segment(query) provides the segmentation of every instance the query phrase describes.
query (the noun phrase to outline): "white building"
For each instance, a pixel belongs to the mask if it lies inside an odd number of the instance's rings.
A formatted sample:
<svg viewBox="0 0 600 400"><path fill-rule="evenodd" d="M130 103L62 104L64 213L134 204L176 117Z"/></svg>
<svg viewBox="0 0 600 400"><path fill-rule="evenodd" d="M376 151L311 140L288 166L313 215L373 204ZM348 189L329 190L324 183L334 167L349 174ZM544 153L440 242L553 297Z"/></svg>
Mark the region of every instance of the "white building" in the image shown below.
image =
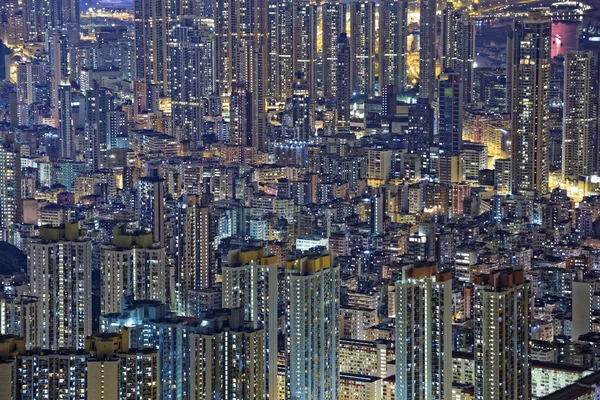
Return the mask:
<svg viewBox="0 0 600 400"><path fill-rule="evenodd" d="M223 308L244 308L244 319L251 329L261 329L264 336L264 373L269 394L273 398L277 398L277 337L278 333L277 312L279 290L277 276L277 256L267 255L264 248L247 248L239 250L231 251L228 255L228 265L222 268L222 279L223 283L222 290Z"/></svg>
<svg viewBox="0 0 600 400"><path fill-rule="evenodd" d="M452 392L452 273L438 273L438 264L425 264L421 266L408 266L402 270L402 279L396 283L396 400L416 399L427 400L450 400Z"/></svg>
<svg viewBox="0 0 600 400"><path fill-rule="evenodd" d="M473 319L475 323L474 339L475 379L475 400L494 400L527 399L531 397L531 369L529 355L530 284L524 280L523 270L509 270L500 271L487 275L479 275L474 278L474 312Z"/></svg>
<svg viewBox="0 0 600 400"><path fill-rule="evenodd" d="M101 251L102 265L101 269L103 278L102 297L101 306L103 314L121 312L121 298L125 296L132 296L136 300L153 300L167 303L167 280L166 253L164 247L152 246L152 233L137 233L128 234L115 230L113 237L113 245L107 246L102 246Z"/></svg>
<svg viewBox="0 0 600 400"><path fill-rule="evenodd" d="M307 251L316 247L324 247L329 250L329 242L328 238L324 238L320 236L314 235L304 235L306 236L301 236L296 239L296 250L303 251Z"/></svg>
<svg viewBox="0 0 600 400"><path fill-rule="evenodd" d="M79 225L75 223L67 223L59 228L42 226L40 230L40 239L32 242L29 251L30 294L39 298L38 331L37 336L41 348L55 350L62 348L84 349L85 338L92 334L92 288L91 284L92 250L90 240L80 238Z"/></svg>
<svg viewBox="0 0 600 400"><path fill-rule="evenodd" d="M286 390L291 398L299 400L317 399L322 400L336 400L339 395L339 359L337 354L339 345L339 318L340 284L339 267L332 264L331 254L305 257L285 262L285 283L287 297L285 330L286 350Z"/></svg>

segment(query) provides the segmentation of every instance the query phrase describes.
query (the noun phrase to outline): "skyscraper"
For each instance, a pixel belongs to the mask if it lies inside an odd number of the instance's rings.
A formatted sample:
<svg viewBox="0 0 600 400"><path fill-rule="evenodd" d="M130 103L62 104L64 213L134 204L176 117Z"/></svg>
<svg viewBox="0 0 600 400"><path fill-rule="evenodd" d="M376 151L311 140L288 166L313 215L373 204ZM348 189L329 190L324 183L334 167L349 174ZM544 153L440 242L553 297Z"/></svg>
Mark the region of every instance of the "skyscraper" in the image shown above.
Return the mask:
<svg viewBox="0 0 600 400"><path fill-rule="evenodd" d="M69 48L69 40L67 35L61 30L51 30L47 32L48 60L50 71L50 104L52 108L52 115L54 119L54 126L58 127L63 116L59 115L60 111L59 106L60 98L59 87L62 85L70 84L70 74L68 58Z"/></svg>
<svg viewBox="0 0 600 400"><path fill-rule="evenodd" d="M412 154L416 154L420 156L422 165L422 171L429 172L430 147L433 143L434 123L434 111L427 99L419 98L416 104L409 106L408 119L408 130L407 134L408 144L408 151Z"/></svg>
<svg viewBox="0 0 600 400"><path fill-rule="evenodd" d="M292 58L293 50L293 14L294 2L290 0L285 1L271 2L277 9L277 16L275 19L275 35L270 38L270 42L274 42L271 46L271 51L275 53L274 58L275 76L271 77L274 81L274 98L282 102L291 96L292 92L293 78L293 62Z"/></svg>
<svg viewBox="0 0 600 400"><path fill-rule="evenodd" d="M310 96L310 90L309 85L302 72L297 72L293 87L293 94L287 103L287 109L290 115L289 122L291 126L287 127L286 137L290 138L297 141L306 142L310 140L313 135L314 129L314 101Z"/></svg>
<svg viewBox="0 0 600 400"><path fill-rule="evenodd" d="M87 376L86 367L88 355L83 352L65 348L61 351L50 351L46 349L34 349L30 351L26 350L23 338L8 335L0 337L0 377L3 383L2 390L2 396L10 399L17 398L38 399L42 397L51 398L58 398L81 399L86 397Z"/></svg>
<svg viewBox="0 0 600 400"><path fill-rule="evenodd" d="M228 103L235 84L244 85L246 91L251 93L252 118L251 133L251 141L247 144L253 146L260 150L264 150L266 145L266 98L268 87L268 54L267 37L269 32L268 25L268 3L263 0L256 2L246 1L217 0L216 4L215 13L217 17L215 21L216 59L215 77L217 94Z"/></svg>
<svg viewBox="0 0 600 400"><path fill-rule="evenodd" d="M58 124L60 143L59 156L64 159L74 159L76 154L75 130L73 126L72 110L71 85L69 84L61 84L58 88L58 102L57 106L58 112Z"/></svg>
<svg viewBox="0 0 600 400"><path fill-rule="evenodd" d="M437 263L404 267L402 271L402 279L396 283L396 381L396 399L403 400L413 399L428 400L450 400L452 391L452 276L450 272L438 273Z"/></svg>
<svg viewBox="0 0 600 400"><path fill-rule="evenodd" d="M530 17L516 20L513 25L512 38L508 40L507 57L507 65L510 81L512 129L512 141L513 193L528 191L535 191L541 194L547 193L549 184L549 141L550 51L551 20L542 17L540 13L532 13Z"/></svg>
<svg viewBox="0 0 600 400"><path fill-rule="evenodd" d="M200 202L199 195L184 195L179 200L177 204L174 229L175 251L175 290L179 297L175 302L181 313L187 313L189 306L189 291L196 291L207 288L211 285L210 255L211 247L210 220L208 208Z"/></svg>
<svg viewBox="0 0 600 400"><path fill-rule="evenodd" d="M247 146L251 143L252 133L251 131L253 118L252 117L252 97L251 93L247 91L245 85L241 84L234 84L232 87L232 92L229 98L230 121L228 127L228 137L229 143L236 145Z"/></svg>
<svg viewBox="0 0 600 400"><path fill-rule="evenodd" d="M338 397L339 363L337 353L339 342L339 315L340 285L339 266L333 265L331 254L312 256L306 256L285 262L286 314L285 330L286 356L285 390L287 398L302 400L314 399L333 400Z"/></svg>
<svg viewBox="0 0 600 400"><path fill-rule="evenodd" d="M152 242L163 246L165 242L165 180L153 177L146 177L139 180L138 185L136 203L136 211L139 228L153 233Z"/></svg>
<svg viewBox="0 0 600 400"><path fill-rule="evenodd" d="M64 224L59 227L41 226L40 231L40 239L34 241L30 244L29 255L30 294L38 297L40 306L37 325L40 348L56 350L63 348L83 349L85 345L85 338L92 333L92 289L91 284L92 252L90 239L81 239L78 222Z"/></svg>
<svg viewBox="0 0 600 400"><path fill-rule="evenodd" d="M371 233L375 235L378 234L382 234L384 231L384 198L380 192L371 198L370 205L370 223Z"/></svg>
<svg viewBox="0 0 600 400"><path fill-rule="evenodd" d="M256 4L247 0L242 1L216 0L215 17L216 63L215 78L217 85L217 93L222 96L229 95L232 90L232 86L237 83L246 85L247 91L252 91L252 54L255 48L260 45L261 38L268 32L266 25L268 13L266 6L262 1Z"/></svg>
<svg viewBox="0 0 600 400"><path fill-rule="evenodd" d="M134 31L135 35L134 54L134 96L136 114L148 111L156 112L159 106L158 101L160 97L166 95L168 91L168 28L167 13L168 7L165 0L134 0Z"/></svg>
<svg viewBox="0 0 600 400"><path fill-rule="evenodd" d="M562 168L563 178L577 178L581 176L588 176L593 173L594 151L593 141L596 131L596 117L592 92L594 75L594 56L592 52L586 51L571 51L567 53L565 64L565 82L564 87Z"/></svg>
<svg viewBox="0 0 600 400"><path fill-rule="evenodd" d="M94 81L92 86L86 93L86 100L85 104L86 110L86 121L89 125L90 130L93 135L94 159L85 161L91 161L95 171L106 165L106 151L110 148L109 143L111 139L109 135L110 130L108 113L114 111L114 97L110 91L100 86L97 81Z"/></svg>
<svg viewBox="0 0 600 400"><path fill-rule="evenodd" d="M191 356L191 335L197 331L197 325L194 320L176 318L169 310L168 306L159 302L151 301L128 301L131 299L124 299L122 310L121 314L105 314L100 317L100 324L102 333L121 333L126 326L129 337L129 347L140 352L147 351L158 353L158 380L156 386L159 393L158 398L171 400L189 398L190 383L194 380L190 366ZM129 367L135 367L135 363Z"/></svg>
<svg viewBox="0 0 600 400"><path fill-rule="evenodd" d="M265 347L263 329L257 329L246 326L241 309L223 310L223 315L207 316L197 331L191 334L190 343L190 368L191 372L190 387L190 398L201 399L256 399L277 398L276 394L267 397L266 386L266 377L264 368L267 361L264 357L264 351Z"/></svg>
<svg viewBox="0 0 600 400"><path fill-rule="evenodd" d="M376 53L375 48L376 6L374 2L367 0L357 0L350 3L350 40L351 64L351 86L353 94L373 95L375 87L375 57Z"/></svg>
<svg viewBox="0 0 600 400"><path fill-rule="evenodd" d="M379 91L381 92L389 85L395 85L398 91L403 91L406 85L407 31L407 15L408 11L407 6L408 2L404 1L386 0L380 4L379 19Z"/></svg>
<svg viewBox="0 0 600 400"><path fill-rule="evenodd" d="M153 246L151 233L127 232L124 227L113 229L113 244L101 247L102 299L101 309L103 314L121 312L122 297L129 296L136 300L152 300L167 303L167 290L168 280L165 247Z"/></svg>
<svg viewBox="0 0 600 400"><path fill-rule="evenodd" d="M10 228L16 222L20 221L22 216L21 167L20 146L10 138L0 138L0 228Z"/></svg>
<svg viewBox="0 0 600 400"><path fill-rule="evenodd" d="M12 47L15 46L22 46L24 33L23 16L21 4L16 0L5 0L0 6L0 14L2 19L0 23L0 38L3 42L5 44Z"/></svg>
<svg viewBox="0 0 600 400"><path fill-rule="evenodd" d="M292 65L294 77L301 73L308 89L308 95L311 99L316 97L316 73L317 51L317 6L298 2L293 5L293 46Z"/></svg>
<svg viewBox="0 0 600 400"><path fill-rule="evenodd" d="M175 135L179 140L190 141L198 146L202 138L205 112L206 98L214 93L214 29L202 23L199 18L189 17L182 17L177 25L172 28L169 46L170 66L170 80L173 122Z"/></svg>
<svg viewBox="0 0 600 400"><path fill-rule="evenodd" d="M346 33L341 33L337 41L337 55L336 78L336 97L337 117L338 121L342 122L349 123L350 119L350 100L352 92L350 72L351 70L351 56L349 42Z"/></svg>
<svg viewBox="0 0 600 400"><path fill-rule="evenodd" d="M255 330L259 329L264 336L262 340L264 351L261 357L264 361L264 370L260 373L264 375L268 394L270 398L277 398L277 356L278 346L277 337L278 333L277 314L278 295L277 256L268 256L264 248L245 248L240 250L231 251L228 255L228 264L222 268L223 291L223 308L242 308L244 312L244 320L247 326Z"/></svg>
<svg viewBox="0 0 600 400"><path fill-rule="evenodd" d="M420 18L419 22L420 36L420 54L419 91L419 97L428 99L429 101L433 101L436 74L435 67L436 41L436 0L424 0L420 2Z"/></svg>
<svg viewBox="0 0 600 400"><path fill-rule="evenodd" d="M336 99L338 91L338 46L340 35L346 32L346 5L342 3L333 1L326 1L321 6L323 33L323 97L326 99Z"/></svg>
<svg viewBox="0 0 600 400"><path fill-rule="evenodd" d="M453 155L457 154L461 151L462 143L463 119L464 106L463 105L463 83L458 73L443 73L439 81L438 116L438 134L440 151L448 155Z"/></svg>
<svg viewBox="0 0 600 400"><path fill-rule="evenodd" d="M49 5L50 11L50 22L53 29L61 29L73 32L78 34L80 21L80 3L76 0L52 0L45 3Z"/></svg>
<svg viewBox="0 0 600 400"><path fill-rule="evenodd" d="M475 365L475 400L529 399L531 395L531 383L529 349L530 285L524 279L523 270L504 270L492 274L476 276L474 280L474 313L473 318L475 322L474 337L475 348L474 353Z"/></svg>
<svg viewBox="0 0 600 400"><path fill-rule="evenodd" d="M50 25L51 5L50 1L44 0L24 0L23 4L24 42L43 42L45 33L50 29Z"/></svg>
<svg viewBox="0 0 600 400"><path fill-rule="evenodd" d="M123 334L115 333L111 334L98 334L86 339L86 353L90 353L87 359L87 370L84 374L87 378L87 386L85 392L88 398L103 398L109 400L141 396L145 399L158 400L160 391L158 354L156 350L144 349L145 350L129 349L128 336L127 330L123 329Z"/></svg>
<svg viewBox="0 0 600 400"><path fill-rule="evenodd" d="M4 293L0 295L0 335L12 335L23 338L25 347L28 350L35 348L39 348L37 323L39 322L39 300L37 297L22 295Z"/></svg>
<svg viewBox="0 0 600 400"><path fill-rule="evenodd" d="M472 21L468 13L464 11L458 11L454 9L453 3L448 2L442 14L441 60L441 70L458 73L463 83L463 96L465 104L471 103L473 99L474 67L473 69L475 57L475 40L476 34L474 21Z"/></svg>

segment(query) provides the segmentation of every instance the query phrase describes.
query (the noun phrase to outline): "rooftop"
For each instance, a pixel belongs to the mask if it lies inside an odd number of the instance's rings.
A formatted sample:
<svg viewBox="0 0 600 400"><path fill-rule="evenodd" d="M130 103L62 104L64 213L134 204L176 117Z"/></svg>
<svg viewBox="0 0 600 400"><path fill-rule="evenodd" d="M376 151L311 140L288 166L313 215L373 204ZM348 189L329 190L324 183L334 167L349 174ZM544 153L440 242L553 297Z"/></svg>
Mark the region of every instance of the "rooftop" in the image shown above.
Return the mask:
<svg viewBox="0 0 600 400"><path fill-rule="evenodd" d="M600 372L596 372L592 374L584 377L574 383L544 397L540 398L540 400L576 400L585 395L593 393L596 389L596 385L600 384Z"/></svg>

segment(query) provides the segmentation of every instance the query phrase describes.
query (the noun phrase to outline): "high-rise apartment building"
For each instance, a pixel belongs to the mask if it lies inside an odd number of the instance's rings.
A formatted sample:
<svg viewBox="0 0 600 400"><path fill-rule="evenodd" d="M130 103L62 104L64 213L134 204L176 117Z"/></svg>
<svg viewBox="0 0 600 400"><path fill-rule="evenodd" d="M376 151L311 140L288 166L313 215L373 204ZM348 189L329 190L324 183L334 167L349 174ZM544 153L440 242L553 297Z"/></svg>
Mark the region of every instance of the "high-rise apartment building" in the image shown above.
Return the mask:
<svg viewBox="0 0 600 400"><path fill-rule="evenodd" d="M45 34L48 53L48 61L50 76L50 104L52 108L52 115L54 119L53 123L55 127L59 125L59 87L62 85L70 85L70 62L69 58L70 44L70 40L65 31L57 29L50 30ZM47 84L47 77L43 77L44 84Z"/></svg>
<svg viewBox="0 0 600 400"><path fill-rule="evenodd" d="M173 128L176 137L184 141L189 140L198 145L202 139L204 122L203 117L207 115L205 108L207 97L214 93L214 29L202 23L199 18L191 17L182 17L178 23L171 29L169 46L170 66L170 85L172 106Z"/></svg>
<svg viewBox="0 0 600 400"><path fill-rule="evenodd" d="M474 68L475 54L475 39L476 35L474 23L467 12L455 10L452 2L447 4L442 13L441 59L441 71L453 71L459 75L463 84L463 100L465 104L470 104L473 100Z"/></svg>
<svg viewBox="0 0 600 400"><path fill-rule="evenodd" d="M113 229L113 245L101 246L102 297L101 308L103 314L121 312L122 297L131 296L136 300L153 300L167 303L168 275L166 265L166 253L164 247L153 246L152 239L152 233L128 232L123 227Z"/></svg>
<svg viewBox="0 0 600 400"><path fill-rule="evenodd" d="M92 153L94 158L91 160L86 159L86 162L90 162L94 171L98 170L106 165L106 151L110 148L112 139L111 134L112 127L109 125L112 121L108 117L110 112L114 112L114 97L110 91L100 86L98 82L94 82L86 92L85 111L86 122L90 134L92 144L90 147L94 150Z"/></svg>
<svg viewBox="0 0 600 400"><path fill-rule="evenodd" d="M150 301L129 301L124 304L121 314L102 315L100 321L103 334L127 332L129 348L136 349L141 354L156 352L158 357L157 380L158 399L180 399L184 398L207 399L264 399L266 391L264 336L263 329L254 329L246 323L243 308L217 310L201 315L199 319L178 317L168 311L168 307L162 303Z"/></svg>
<svg viewBox="0 0 600 400"><path fill-rule="evenodd" d="M34 60L33 61L20 63L17 66L17 101L21 104L31 104L37 101L35 93L36 91L36 87L46 84L47 76L49 72L49 67L47 63Z"/></svg>
<svg viewBox="0 0 600 400"><path fill-rule="evenodd" d="M381 3L379 7L379 79L378 83L380 93L390 85L394 85L399 91L403 91L406 86L407 29L408 1L402 1L386 0Z"/></svg>
<svg viewBox="0 0 600 400"><path fill-rule="evenodd" d="M437 133L439 140L438 144L441 153L445 153L445 155L456 155L461 151L462 145L463 123L464 104L463 101L463 84L459 73L443 73L439 81L438 116L438 128Z"/></svg>
<svg viewBox="0 0 600 400"><path fill-rule="evenodd" d="M153 177L146 177L139 180L138 185L136 201L136 211L139 228L145 230L152 232L153 236L152 241L162 246L165 242L165 180Z"/></svg>
<svg viewBox="0 0 600 400"><path fill-rule="evenodd" d="M340 68L338 55L339 41L340 35L346 33L346 5L342 3L334 1L328 1L321 4L321 9L323 33L323 74L323 97L326 99L336 99L338 95L338 71ZM349 75L349 71L344 72Z"/></svg>
<svg viewBox="0 0 600 400"><path fill-rule="evenodd" d="M90 355L87 359L87 383L85 393L89 399L101 399L114 400L126 398L142 398L152 400L159 400L160 388L158 354L156 350L150 349L139 350L135 349L129 350L129 337L127 329L123 329L122 334L114 333L105 333L92 336L86 339L86 346L85 351Z"/></svg>
<svg viewBox="0 0 600 400"><path fill-rule="evenodd" d="M4 293L0 293L0 335L12 335L23 338L25 347L27 350L39 347L37 335L38 331L37 327L39 311L39 303L37 297L22 295Z"/></svg>
<svg viewBox="0 0 600 400"><path fill-rule="evenodd" d="M4 384L2 398L13 399L17 398L28 399L62 398L75 400L94 399L116 400L126 398L140 398L158 400L159 389L158 374L158 356L155 350L129 350L127 330L123 330L123 334L112 333L95 335L85 338L85 349L78 350L68 349L53 351L38 349L28 349L23 338L11 335L0 336L0 378Z"/></svg>
<svg viewBox="0 0 600 400"><path fill-rule="evenodd" d="M231 251L228 255L228 264L222 268L222 277L223 283L222 290L223 308L243 308L245 325L254 330L259 330L262 336L263 350L262 357L265 369L260 373L264 375L268 395L275 398L277 391L277 361L278 343L277 339L278 331L277 317L278 299L277 256L271 256L267 255L264 248L246 248L239 250Z"/></svg>
<svg viewBox="0 0 600 400"><path fill-rule="evenodd" d="M428 99L431 103L433 99L435 86L436 73L435 69L436 47L436 27L437 23L436 14L436 0L425 0L420 2L420 18L419 22L420 36L420 56L419 89L419 97Z"/></svg>
<svg viewBox="0 0 600 400"><path fill-rule="evenodd" d="M286 303L285 344L286 351L285 358L285 388L286 398L302 400L313 399L332 400L338 397L339 359L337 354L339 343L339 314L340 286L339 267L333 264L331 254L307 256L285 262L285 289Z"/></svg>
<svg viewBox="0 0 600 400"><path fill-rule="evenodd" d="M308 97L312 98L316 98L317 82L316 75L317 53L317 6L307 3L295 2L293 6L293 31L292 35L293 41L292 67L293 75L291 78L294 83L294 78L301 74L305 83L308 93Z"/></svg>
<svg viewBox="0 0 600 400"><path fill-rule="evenodd" d="M474 400L494 400L527 399L531 397L531 384L529 342L529 331L531 292L530 284L524 280L523 270L504 270L487 275L481 275L474 278L474 317L475 325L474 333L475 383Z"/></svg>
<svg viewBox="0 0 600 400"><path fill-rule="evenodd" d="M166 399L171 400L189 398L190 382L190 338L197 328L196 320L191 320L180 318L169 312L168 306L160 302L144 300L140 301L133 301L129 299L124 299L120 314L105 314L100 317L100 328L103 333L121 333L126 327L129 335L129 347L140 351L153 350L158 353L158 383L159 399Z"/></svg>
<svg viewBox="0 0 600 400"><path fill-rule="evenodd" d="M23 22L22 4L16 0L5 0L0 6L0 14L2 17L2 22L0 22L0 37L4 44L12 47L15 46L22 46L23 42L24 29Z"/></svg>
<svg viewBox="0 0 600 400"><path fill-rule="evenodd" d="M85 338L92 333L92 312L91 308L92 290L91 284L92 252L90 240L81 238L78 222L66 223L59 227L41 226L40 231L40 239L31 242L28 256L29 260L30 293L39 298L39 309L37 325L39 346L43 349L57 350L63 348L84 349Z"/></svg>
<svg viewBox="0 0 600 400"><path fill-rule="evenodd" d="M336 99L337 117L338 121L349 124L350 118L350 99L352 94L351 71L351 62L352 64L349 42L346 33L341 33L337 40L337 59L336 82L336 89L335 87Z"/></svg>
<svg viewBox="0 0 600 400"><path fill-rule="evenodd" d="M216 92L227 104L236 84L244 87L247 92L251 93L251 111L252 119L250 141L245 145L250 145L260 150L265 150L267 125L266 114L266 97L269 84L268 74L269 56L268 58L269 47L267 42L269 30L268 25L269 17L267 1L262 0L257 2L245 1L217 0L215 10L215 66Z"/></svg>
<svg viewBox="0 0 600 400"><path fill-rule="evenodd" d="M202 203L198 195L184 195L179 199L176 210L174 231L175 249L175 289L178 299L173 300L180 312L185 313L189 306L189 291L196 291L207 288L211 285L211 243L210 216L208 207Z"/></svg>
<svg viewBox="0 0 600 400"><path fill-rule="evenodd" d="M234 84L232 87L232 92L229 98L229 104L230 120L228 126L228 140L232 145L243 146L247 146L251 144L252 140L252 128L253 124L252 111L252 96L243 84Z"/></svg>
<svg viewBox="0 0 600 400"><path fill-rule="evenodd" d="M593 79L598 77L594 72L594 54L589 51L571 51L566 54L565 64L563 118L562 170L563 178L577 178L581 176L588 176L593 173L594 161L594 147L593 142L596 132L596 115L593 96L593 87L597 86Z"/></svg>
<svg viewBox="0 0 600 400"><path fill-rule="evenodd" d="M267 32L265 24L267 20L268 12L263 3L257 4L247 1L218 0L215 6L215 34L216 64L215 76L217 93L222 96L228 96L232 91L232 86L237 83L246 85L250 92L252 70L247 63L252 60L252 53L263 35Z"/></svg>
<svg viewBox="0 0 600 400"><path fill-rule="evenodd" d="M512 126L512 149L511 153L513 172L513 194L532 190L544 195L549 189L549 152L550 140L549 135L550 101L550 73L551 21L533 12L528 18L518 19L513 24L512 37L508 40L507 55L507 82L510 95Z"/></svg>
<svg viewBox="0 0 600 400"><path fill-rule="evenodd" d="M86 368L88 355L83 352L65 349L61 351L53 351L37 349L30 351L26 351L24 338L10 335L0 336L0 377L2 384L2 398L13 399L17 398L29 400L63 398L78 400L86 400L87 377Z"/></svg>
<svg viewBox="0 0 600 400"><path fill-rule="evenodd" d="M396 400L416 399L445 400L451 399L452 385L452 278L451 272L439 273L437 264L425 264L404 267L401 280L396 283L395 295L396 325Z"/></svg>
<svg viewBox="0 0 600 400"><path fill-rule="evenodd" d="M24 42L44 42L44 36L50 27L51 3L46 0L24 0L23 4Z"/></svg>
<svg viewBox="0 0 600 400"><path fill-rule="evenodd" d="M302 71L295 74L292 97L287 101L287 108L290 117L288 121L288 126L285 127L284 137L292 139L299 142L308 142L314 134L315 129L314 114L314 102L310 94L311 90L310 85Z"/></svg>
<svg viewBox="0 0 600 400"><path fill-rule="evenodd" d="M166 0L134 0L134 98L135 112L140 113L148 111L158 111L160 97L168 94L168 13L168 6Z"/></svg>
<svg viewBox="0 0 600 400"><path fill-rule="evenodd" d="M375 75L376 37L375 33L376 25L376 6L375 2L367 0L357 0L350 3L349 7L350 11L350 44L351 66L351 86L353 94L373 95L375 87Z"/></svg>
<svg viewBox="0 0 600 400"><path fill-rule="evenodd" d="M367 152L367 178L376 181L383 183L387 182L389 180L391 169L392 154L391 150L369 149Z"/></svg>
<svg viewBox="0 0 600 400"><path fill-rule="evenodd" d="M272 96L277 100L282 102L291 96L292 92L293 76L293 62L292 58L293 50L293 14L294 2L290 0L285 1L271 2L270 6L269 20L271 27L269 41L269 69L272 92Z"/></svg>
<svg viewBox="0 0 600 400"><path fill-rule="evenodd" d="M61 29L78 34L80 22L80 3L76 0L53 0L51 1L46 1L50 9L50 19L51 27L55 29Z"/></svg>
<svg viewBox="0 0 600 400"><path fill-rule="evenodd" d="M407 132L408 146L408 151L412 154L419 155L421 160L421 170L425 172L429 172L430 148L433 143L434 127L434 109L426 99L417 99L417 103L409 106L408 115L408 127Z"/></svg>
<svg viewBox="0 0 600 400"><path fill-rule="evenodd" d="M58 124L60 143L59 152L59 156L64 159L74 159L76 155L76 149L75 130L73 125L71 86L70 84L62 84L57 87L58 93L58 101L57 105L58 113Z"/></svg>
<svg viewBox="0 0 600 400"><path fill-rule="evenodd" d="M264 334L262 329L246 327L242 309L226 310L222 315L208 316L195 333L191 334L190 341L190 368L191 372L190 387L190 398L210 400L214 398L225 399L253 399L278 398L270 396L266 390L267 375L265 375L265 365L268 360L264 357L265 351Z"/></svg>
<svg viewBox="0 0 600 400"><path fill-rule="evenodd" d="M20 146L10 138L0 138L0 228L9 228L16 222L20 221L22 217L21 164Z"/></svg>

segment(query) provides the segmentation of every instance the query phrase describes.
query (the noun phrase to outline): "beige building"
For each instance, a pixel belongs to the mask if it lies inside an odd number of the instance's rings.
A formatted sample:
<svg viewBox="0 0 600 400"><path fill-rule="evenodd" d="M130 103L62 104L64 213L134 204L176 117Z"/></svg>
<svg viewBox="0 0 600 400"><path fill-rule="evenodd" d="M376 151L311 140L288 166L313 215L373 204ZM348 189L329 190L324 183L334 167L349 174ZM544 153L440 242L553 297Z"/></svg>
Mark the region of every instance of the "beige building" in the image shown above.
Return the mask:
<svg viewBox="0 0 600 400"><path fill-rule="evenodd" d="M391 150L387 150L369 149L367 155L367 178L384 185L389 179L391 168L392 153Z"/></svg>
<svg viewBox="0 0 600 400"><path fill-rule="evenodd" d="M531 398L531 369L529 355L529 320L531 304L530 299L531 293L530 284L524 280L523 270L506 269L491 274L474 276L474 307L473 318L475 322L474 383L476 400L505 400L517 398Z"/></svg>
<svg viewBox="0 0 600 400"><path fill-rule="evenodd" d="M341 372L340 377L339 400L376 400L381 399L381 389L382 379L376 377L343 373Z"/></svg>
<svg viewBox="0 0 600 400"><path fill-rule="evenodd" d="M253 329L245 326L243 309L239 308L231 311L230 315L218 316L208 320L200 326L199 332L192 334L190 340L191 345L190 352L190 398L194 399L209 400L216 398L262 399L266 397L265 354L264 329ZM274 386L275 399L277 397L277 377Z"/></svg>
<svg viewBox="0 0 600 400"><path fill-rule="evenodd" d="M340 330L341 338L347 339L366 340L367 336L367 329L378 324L379 320L377 309L363 308L346 306L341 308L340 325Z"/></svg>
<svg viewBox="0 0 600 400"><path fill-rule="evenodd" d="M152 233L138 232L127 232L124 227L116 227L113 232L113 245L101 247L102 296L101 305L103 314L121 312L121 299L125 296L133 296L135 300L152 300L167 303L168 274L167 272L165 248L152 244Z"/></svg>
<svg viewBox="0 0 600 400"><path fill-rule="evenodd" d="M277 372L278 328L277 309L279 290L277 272L278 256L266 254L266 249L259 247L249 247L229 252L227 265L222 268L222 291L223 307L233 309L241 307L244 311L244 318L246 325L255 331L252 335L262 335L262 339L257 337L262 343L263 376L269 390L269 396L273 398L277 397Z"/></svg>
<svg viewBox="0 0 600 400"><path fill-rule="evenodd" d="M418 398L428 400L449 400L452 392L452 359L451 355L452 337L452 273L438 273L438 264L423 264L414 266L407 266L402 271L402 279L396 283L396 390L396 399L403 400Z"/></svg>
<svg viewBox="0 0 600 400"><path fill-rule="evenodd" d="M128 350L128 333L125 329L122 334L100 334L86 338L84 351L75 351L66 350L54 351L26 350L24 339L13 335L0 336L0 380L3 389L0 393L0 399L5 400L20 398L36 399L40 398L57 399L62 398L76 400L115 400L127 398L134 398L148 400L158 400L160 385L158 378L158 355L155 350Z"/></svg>
<svg viewBox="0 0 600 400"><path fill-rule="evenodd" d="M84 349L85 338L92 333L92 285L91 281L92 255L91 240L82 238L77 222L67 223L59 227L41 226L38 239L30 243L29 254L30 294L39 298L39 309L36 334L39 346L44 349L57 350L63 348Z"/></svg>
<svg viewBox="0 0 600 400"><path fill-rule="evenodd" d="M114 400L126 398L135 398L151 400L158 400L160 391L160 381L158 377L158 356L157 351L148 349L142 351L128 350L128 333L125 328L122 335L109 333L99 334L86 339L86 352L90 355L87 361L87 399L94 400Z"/></svg>

